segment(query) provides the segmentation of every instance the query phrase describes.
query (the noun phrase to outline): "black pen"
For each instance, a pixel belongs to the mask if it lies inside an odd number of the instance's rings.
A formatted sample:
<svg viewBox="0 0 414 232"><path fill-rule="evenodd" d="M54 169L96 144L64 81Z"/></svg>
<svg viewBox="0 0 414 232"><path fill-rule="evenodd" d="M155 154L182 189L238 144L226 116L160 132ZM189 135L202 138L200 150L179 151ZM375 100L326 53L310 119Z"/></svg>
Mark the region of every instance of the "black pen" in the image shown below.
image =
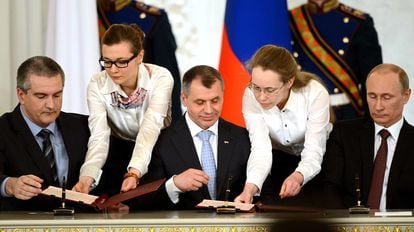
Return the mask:
<svg viewBox="0 0 414 232"><path fill-rule="evenodd" d="M357 206L361 206L361 201L360 184L359 176L357 173L355 176L355 186L356 194Z"/></svg>
<svg viewBox="0 0 414 232"><path fill-rule="evenodd" d="M66 192L66 179L64 175L63 179L62 188L62 196L61 200L62 208L65 208L65 204Z"/></svg>
<svg viewBox="0 0 414 232"><path fill-rule="evenodd" d="M228 202L229 200L229 195L231 191L230 189L230 185L232 178L231 176L230 176L227 181L227 183L225 195L225 201Z"/></svg>

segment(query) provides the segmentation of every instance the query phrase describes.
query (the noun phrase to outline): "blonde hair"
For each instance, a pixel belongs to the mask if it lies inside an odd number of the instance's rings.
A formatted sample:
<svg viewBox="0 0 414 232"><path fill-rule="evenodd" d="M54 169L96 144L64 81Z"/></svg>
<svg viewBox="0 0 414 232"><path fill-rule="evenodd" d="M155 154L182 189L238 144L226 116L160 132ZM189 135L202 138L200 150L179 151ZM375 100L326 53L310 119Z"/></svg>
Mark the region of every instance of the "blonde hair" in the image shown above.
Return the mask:
<svg viewBox="0 0 414 232"><path fill-rule="evenodd" d="M290 79L295 78L294 83L292 87L294 89L299 89L307 85L309 81L313 79L321 82L319 78L315 75L311 73L300 71L297 64L295 60L291 54L287 49L273 45L264 45L256 51L250 60L248 65L248 69L251 70L256 67L260 67L264 70L269 70L273 71L277 73L281 76L281 80L285 85Z"/></svg>

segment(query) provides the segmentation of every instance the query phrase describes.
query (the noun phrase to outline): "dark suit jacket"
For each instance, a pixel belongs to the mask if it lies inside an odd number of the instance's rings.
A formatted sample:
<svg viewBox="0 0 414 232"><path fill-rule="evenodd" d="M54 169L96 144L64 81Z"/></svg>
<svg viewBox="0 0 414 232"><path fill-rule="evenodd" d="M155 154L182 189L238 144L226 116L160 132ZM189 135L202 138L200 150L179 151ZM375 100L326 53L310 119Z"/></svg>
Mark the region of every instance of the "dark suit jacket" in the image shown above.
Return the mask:
<svg viewBox="0 0 414 232"><path fill-rule="evenodd" d="M189 168L202 169L200 162L197 155L194 143L184 117L183 117L173 125L162 131L153 151L148 173L144 177L144 182L164 178L168 179L183 172ZM220 118L218 126L218 157L216 189L217 189L217 199L225 200L225 194L229 177L231 177L230 186L231 192L228 200L232 200L242 192L246 179L246 170L247 162L250 152L250 143L247 130L230 123ZM149 199L136 201L131 205L131 208L145 208L144 204L149 202L150 206L147 208L192 209L204 199L210 198L206 185L197 191L193 191L180 194L179 202L176 206L171 202L166 192L164 184L150 201Z"/></svg>
<svg viewBox="0 0 414 232"><path fill-rule="evenodd" d="M324 159L322 170L326 193L327 208L347 208L356 205L356 182L355 178L358 174L360 183L362 204L366 205L373 171L374 149L374 122L370 119L359 119L357 120L338 122L334 127L327 144L327 149ZM414 208L414 179L413 175L414 159L414 127L404 121L396 146L390 170L386 195L387 201L385 206L389 209L410 209Z"/></svg>
<svg viewBox="0 0 414 232"><path fill-rule="evenodd" d="M43 187L49 186L52 182L52 177L48 163L35 139L32 134L20 111L20 106L18 105L13 112L3 114L0 118L0 184L7 177L18 177L22 175L32 174L44 179ZM62 135L68 155L69 160L69 164L67 180L67 188L71 188L78 182L80 168L83 163L87 149L87 145L90 133L88 126L87 116L83 115L61 112L56 121ZM56 207L53 202L41 196L25 201L19 200L15 198L2 198L2 209L7 210L49 210Z"/></svg>

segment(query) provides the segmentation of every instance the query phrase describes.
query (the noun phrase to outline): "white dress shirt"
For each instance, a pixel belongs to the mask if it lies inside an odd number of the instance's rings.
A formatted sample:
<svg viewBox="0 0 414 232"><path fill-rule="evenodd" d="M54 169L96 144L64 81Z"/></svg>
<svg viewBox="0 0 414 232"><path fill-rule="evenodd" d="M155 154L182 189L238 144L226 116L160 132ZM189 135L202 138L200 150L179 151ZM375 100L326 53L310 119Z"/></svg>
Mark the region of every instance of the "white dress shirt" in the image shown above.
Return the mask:
<svg viewBox="0 0 414 232"><path fill-rule="evenodd" d="M117 91L125 97L128 97L118 84L114 83L105 70L96 74L92 77L88 86L87 97L89 112L89 127L91 131L85 162L81 167L80 176L92 176L98 183L104 165L108 155L110 133L125 140L136 141L132 156L128 168L133 167L139 170L143 176L147 171L148 165L150 161L153 147L157 139L161 129L166 126L166 121L167 115L170 115L171 95L173 84L173 79L171 74L166 68L151 64L140 64L138 74L138 86L147 90L146 96L143 103L140 107L128 109L122 109L112 106L111 92Z"/></svg>
<svg viewBox="0 0 414 232"><path fill-rule="evenodd" d="M185 119L190 131L191 136L195 146L198 158L199 159L201 165L201 156L202 140L196 135L200 132L204 130L201 128L191 120L187 113L186 112ZM217 161L218 139L218 119L211 127L206 130L208 130L212 132L212 134L209 139L214 155L215 163L217 168ZM174 175L173 178L172 176L166 183L166 190L169 197L171 201L175 204L179 202L179 194L183 192L182 191L178 189L173 180ZM178 172L177 175L179 174Z"/></svg>
<svg viewBox="0 0 414 232"><path fill-rule="evenodd" d="M329 120L329 95L326 89L317 81L311 80L306 86L300 89L291 89L287 104L281 110L276 106L268 110L263 109L256 99L253 92L247 87L243 97L243 114L252 146L247 168L247 182L253 183L261 189L263 183L270 171L272 163L272 149L281 150L292 155L301 156L301 159L296 170L302 174L304 178L304 184L320 172L322 160L326 147L326 141L332 126Z"/></svg>
<svg viewBox="0 0 414 232"><path fill-rule="evenodd" d="M394 154L400 131L403 125L404 121L402 117L400 120L388 128L385 128L375 123L375 140L374 155L373 162L375 161L375 157L380 146L381 142L381 137L379 133L382 129L386 129L390 134L390 135L387 139L387 147L388 149L387 154L387 158L383 184L382 193L380 201L380 205L379 210L381 211L385 211L386 209L386 196L389 174Z"/></svg>

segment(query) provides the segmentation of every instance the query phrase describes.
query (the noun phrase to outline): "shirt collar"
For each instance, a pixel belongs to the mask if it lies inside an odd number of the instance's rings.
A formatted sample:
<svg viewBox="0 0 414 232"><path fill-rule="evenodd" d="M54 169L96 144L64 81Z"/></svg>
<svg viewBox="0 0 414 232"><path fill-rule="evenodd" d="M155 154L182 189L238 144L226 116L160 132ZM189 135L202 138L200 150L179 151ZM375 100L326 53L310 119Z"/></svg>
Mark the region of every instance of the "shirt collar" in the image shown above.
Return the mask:
<svg viewBox="0 0 414 232"><path fill-rule="evenodd" d="M192 137L196 137L199 132L205 130L201 128L197 125L197 124L193 122L191 118L189 117L188 113L185 113L185 119L190 131ZM212 131L214 135L218 135L218 119L211 127L206 130Z"/></svg>
<svg viewBox="0 0 414 232"><path fill-rule="evenodd" d="M111 78L107 73L106 71L102 71L103 75L105 75L106 79L104 84L101 90L102 94L109 94L116 91L125 97L128 97L122 89L119 84L114 83ZM150 76L148 68L142 63L140 63L138 69L138 79L137 77L138 83L137 88L140 87L145 89L148 90L150 89Z"/></svg>
<svg viewBox="0 0 414 232"><path fill-rule="evenodd" d="M280 108L281 112L283 110L290 110L296 107L297 106L297 102L298 94L297 92L292 90L291 88L290 90L289 95L287 101L285 105L281 110Z"/></svg>
<svg viewBox="0 0 414 232"><path fill-rule="evenodd" d="M379 131L383 129L389 130L388 131L393 139L398 140L399 133L403 125L404 119L402 116L401 119L395 123L391 126L387 128L381 126L374 122L375 126L375 135L378 135Z"/></svg>
<svg viewBox="0 0 414 232"><path fill-rule="evenodd" d="M20 110L23 117L23 118L27 124L30 130L33 135L33 136L37 136L38 133L43 129L47 129L53 133L51 134L56 134L57 132L57 128L56 123L55 121L50 124L45 128L43 128L39 126L30 120L25 113L22 108L22 106L20 106Z"/></svg>
<svg viewBox="0 0 414 232"><path fill-rule="evenodd" d="M309 12L314 13L325 13L337 8L339 4L339 1L337 0L325 0L322 4L322 6L320 6L316 3L312 1L308 1L308 2L305 6Z"/></svg>

